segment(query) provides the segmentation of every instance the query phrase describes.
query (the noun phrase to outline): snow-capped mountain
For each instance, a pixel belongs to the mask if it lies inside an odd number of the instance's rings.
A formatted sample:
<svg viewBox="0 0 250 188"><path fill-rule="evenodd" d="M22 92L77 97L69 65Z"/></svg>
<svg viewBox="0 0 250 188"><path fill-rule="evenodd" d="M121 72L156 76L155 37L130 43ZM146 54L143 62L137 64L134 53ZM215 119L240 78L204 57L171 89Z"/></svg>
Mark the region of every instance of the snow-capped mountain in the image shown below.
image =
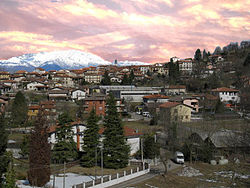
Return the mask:
<svg viewBox="0 0 250 188"><path fill-rule="evenodd" d="M100 57L96 55L90 53L73 50L68 50L66 51L42 52L35 54L26 54L21 56L15 57L13 57L7 60L4 60L0 61L0 66L6 69L17 69L17 70L21 68L29 71L37 67L40 67L45 69L46 70L50 70L55 69L53 70L68 69L76 69L85 67L103 65L107 65L112 64L109 62L104 60Z"/></svg>
<svg viewBox="0 0 250 188"><path fill-rule="evenodd" d="M85 67L103 65L110 65L111 62L106 61L100 57L91 53L74 50L68 50L64 51L42 52L34 54L27 54L11 58L7 60L0 60L0 67L7 71L13 72L19 70L24 70L31 71L38 67L44 68L45 70L49 70L72 69L77 69ZM140 65L148 64L143 62L133 61L120 61L115 65L119 66Z"/></svg>

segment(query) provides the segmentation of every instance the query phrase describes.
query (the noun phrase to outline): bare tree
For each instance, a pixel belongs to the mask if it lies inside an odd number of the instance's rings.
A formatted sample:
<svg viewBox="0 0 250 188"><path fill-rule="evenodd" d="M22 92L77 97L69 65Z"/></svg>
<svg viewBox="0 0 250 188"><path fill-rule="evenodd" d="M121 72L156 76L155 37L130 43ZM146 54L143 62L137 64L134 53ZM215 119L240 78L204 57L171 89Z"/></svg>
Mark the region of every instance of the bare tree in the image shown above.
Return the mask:
<svg viewBox="0 0 250 188"><path fill-rule="evenodd" d="M29 165L28 178L31 185L40 187L45 185L50 179L50 145L48 142L47 125L44 113L43 111L40 111L38 115L34 125L34 129L31 134L30 145Z"/></svg>

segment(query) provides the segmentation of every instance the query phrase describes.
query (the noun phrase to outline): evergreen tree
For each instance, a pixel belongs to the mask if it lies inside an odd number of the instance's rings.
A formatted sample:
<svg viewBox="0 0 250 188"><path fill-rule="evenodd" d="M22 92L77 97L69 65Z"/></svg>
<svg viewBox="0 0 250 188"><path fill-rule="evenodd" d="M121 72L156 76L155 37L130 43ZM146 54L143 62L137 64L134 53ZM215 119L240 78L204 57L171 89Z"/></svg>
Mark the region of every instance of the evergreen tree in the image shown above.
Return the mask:
<svg viewBox="0 0 250 188"><path fill-rule="evenodd" d="M180 75L179 69L179 65L177 61L177 63L173 63L173 62L172 58L168 65L169 67L169 76L170 82L171 84L175 84L178 80Z"/></svg>
<svg viewBox="0 0 250 188"><path fill-rule="evenodd" d="M56 135L56 143L54 146L52 153L52 160L57 163L63 163L64 161L68 161L76 159L78 155L77 151L77 147L76 144L73 139L73 132L71 129L70 123L73 121L71 117L67 114L69 113L64 112L63 114L60 114L58 120L59 124L59 128L56 129L57 134Z"/></svg>
<svg viewBox="0 0 250 188"><path fill-rule="evenodd" d="M24 126L26 122L27 118L28 107L26 101L25 96L19 90L16 95L11 107L11 115L12 125L16 127L17 126Z"/></svg>
<svg viewBox="0 0 250 188"><path fill-rule="evenodd" d="M13 165L13 158L12 153L7 154L9 155L10 161L8 169L6 175L6 182L4 186L4 188L16 188L16 180L15 171Z"/></svg>
<svg viewBox="0 0 250 188"><path fill-rule="evenodd" d="M208 55L205 49L203 51L203 57L202 55L203 61L208 61Z"/></svg>
<svg viewBox="0 0 250 188"><path fill-rule="evenodd" d="M154 135L150 134L146 134L143 139L143 150L144 158L149 159L154 159L154 158L159 156L160 152L160 148L158 143L156 142L155 141Z"/></svg>
<svg viewBox="0 0 250 188"><path fill-rule="evenodd" d="M45 185L50 179L50 155L51 147L49 143L48 142L47 124L46 117L43 111L39 111L39 112L34 124L34 129L31 134L30 139L30 145L29 164L28 179L31 185L34 186L38 186L40 187Z"/></svg>
<svg viewBox="0 0 250 188"><path fill-rule="evenodd" d="M97 149L97 147L99 143L99 135L98 130L99 132L99 127L97 123L98 121L98 117L94 109L93 108L87 120L86 130L84 132L84 136L83 141L84 143L83 148L84 154L81 159L81 165L87 167L93 167L95 164L95 160L93 160L95 157L95 153Z"/></svg>
<svg viewBox="0 0 250 188"><path fill-rule="evenodd" d="M121 85L129 85L130 83L128 76L125 74L122 80Z"/></svg>
<svg viewBox="0 0 250 188"><path fill-rule="evenodd" d="M201 59L201 53L200 49L197 49L195 53L194 58L196 61L200 61Z"/></svg>
<svg viewBox="0 0 250 188"><path fill-rule="evenodd" d="M129 157L129 153L130 149L125 140L124 131L121 121L120 117L117 111L116 104L114 96L111 93L107 101L107 109L104 124L105 129L103 134L104 136L103 144L104 148L103 154L104 166L106 168L111 168L115 169L119 168L123 168L127 166Z"/></svg>
<svg viewBox="0 0 250 188"><path fill-rule="evenodd" d="M111 85L111 82L110 77L107 71L105 71L103 79L101 81L101 85Z"/></svg>
<svg viewBox="0 0 250 188"><path fill-rule="evenodd" d="M132 69L130 72L129 79L128 77L129 81L129 84L132 84L134 80L135 76L134 74L134 70Z"/></svg>
<svg viewBox="0 0 250 188"><path fill-rule="evenodd" d="M6 132L6 122L4 116L4 114L0 114L0 162L0 188L3 182L2 176L7 170L8 165L9 161L9 159L6 153L7 143L8 136Z"/></svg>

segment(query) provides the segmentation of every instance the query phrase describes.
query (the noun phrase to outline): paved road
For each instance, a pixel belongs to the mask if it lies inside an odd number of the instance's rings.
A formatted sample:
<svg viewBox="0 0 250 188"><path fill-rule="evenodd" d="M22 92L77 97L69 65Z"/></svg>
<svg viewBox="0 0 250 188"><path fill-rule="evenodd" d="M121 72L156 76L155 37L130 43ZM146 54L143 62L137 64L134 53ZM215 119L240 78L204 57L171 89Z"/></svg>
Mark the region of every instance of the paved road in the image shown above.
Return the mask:
<svg viewBox="0 0 250 188"><path fill-rule="evenodd" d="M137 177L119 184L109 187L110 188L130 188L134 187L131 185L137 184L141 182L145 181L154 177L155 176L160 175L158 174L164 173L164 168L163 164L159 164L158 166L152 167L150 172L148 174ZM174 164L170 159L168 162L168 171L170 171L182 165Z"/></svg>

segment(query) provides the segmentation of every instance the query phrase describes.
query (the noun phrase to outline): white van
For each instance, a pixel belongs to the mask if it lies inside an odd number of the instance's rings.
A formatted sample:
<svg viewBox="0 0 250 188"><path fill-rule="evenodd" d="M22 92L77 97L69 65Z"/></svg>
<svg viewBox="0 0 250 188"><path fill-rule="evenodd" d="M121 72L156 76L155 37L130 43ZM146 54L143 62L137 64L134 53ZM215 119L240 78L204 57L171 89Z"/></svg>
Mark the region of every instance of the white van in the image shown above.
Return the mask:
<svg viewBox="0 0 250 188"><path fill-rule="evenodd" d="M145 117L147 117L151 114L148 112L143 112L143 114L141 114Z"/></svg>
<svg viewBox="0 0 250 188"><path fill-rule="evenodd" d="M184 156L182 152L176 151L174 157L174 161L179 164L184 164Z"/></svg>

